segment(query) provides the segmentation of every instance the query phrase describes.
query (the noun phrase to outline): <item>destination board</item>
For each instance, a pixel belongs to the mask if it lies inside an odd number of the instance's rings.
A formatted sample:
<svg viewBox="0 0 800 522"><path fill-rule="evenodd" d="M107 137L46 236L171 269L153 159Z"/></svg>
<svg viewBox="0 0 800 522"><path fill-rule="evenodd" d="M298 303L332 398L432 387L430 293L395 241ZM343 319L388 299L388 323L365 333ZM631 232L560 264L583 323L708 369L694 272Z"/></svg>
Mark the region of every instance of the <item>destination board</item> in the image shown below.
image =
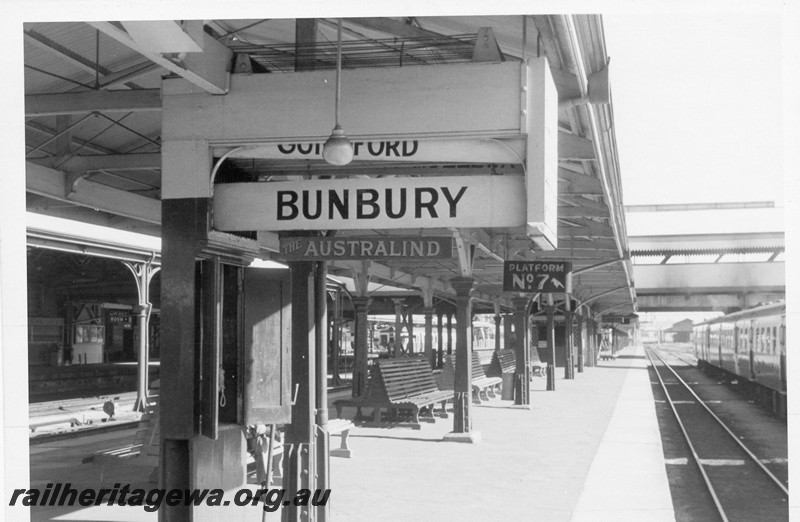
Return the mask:
<svg viewBox="0 0 800 522"><path fill-rule="evenodd" d="M280 239L280 253L276 256L284 260L350 260L399 258L406 259L444 259L452 257L452 237L448 236L441 237L403 236L351 236L349 237L290 237Z"/></svg>
<svg viewBox="0 0 800 522"><path fill-rule="evenodd" d="M571 262L565 261L505 261L504 266L504 273L503 290L513 292L542 293L558 293L568 292L567 285L567 277L573 268Z"/></svg>

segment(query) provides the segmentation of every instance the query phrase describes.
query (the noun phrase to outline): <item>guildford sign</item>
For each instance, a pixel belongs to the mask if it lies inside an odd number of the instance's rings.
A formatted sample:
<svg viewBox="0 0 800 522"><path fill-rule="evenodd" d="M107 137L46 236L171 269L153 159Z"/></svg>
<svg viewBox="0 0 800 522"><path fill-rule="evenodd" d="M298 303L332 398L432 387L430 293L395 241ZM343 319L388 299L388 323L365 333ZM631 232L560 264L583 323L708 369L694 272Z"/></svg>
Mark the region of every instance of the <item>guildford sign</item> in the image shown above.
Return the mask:
<svg viewBox="0 0 800 522"><path fill-rule="evenodd" d="M484 175L480 176L350 179L220 184L214 188L214 226L218 231L264 231L353 229L394 229L460 227L516 227L526 224L525 182L522 176L507 175L503 176Z"/></svg>

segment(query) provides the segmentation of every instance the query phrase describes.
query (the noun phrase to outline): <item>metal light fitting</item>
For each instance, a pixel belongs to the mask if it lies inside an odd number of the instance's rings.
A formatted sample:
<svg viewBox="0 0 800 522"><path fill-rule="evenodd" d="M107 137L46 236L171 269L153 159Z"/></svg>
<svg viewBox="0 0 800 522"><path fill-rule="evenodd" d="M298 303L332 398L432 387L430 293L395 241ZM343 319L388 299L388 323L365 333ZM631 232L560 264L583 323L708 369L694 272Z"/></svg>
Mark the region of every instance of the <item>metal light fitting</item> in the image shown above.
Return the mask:
<svg viewBox="0 0 800 522"><path fill-rule="evenodd" d="M352 144L345 134L339 122L339 106L341 91L341 58L342 24L340 18L337 25L337 49L336 78L335 119L335 125L331 135L326 141L323 147L322 154L324 160L328 163L335 166L343 166L348 164L352 161L354 154L354 150Z"/></svg>

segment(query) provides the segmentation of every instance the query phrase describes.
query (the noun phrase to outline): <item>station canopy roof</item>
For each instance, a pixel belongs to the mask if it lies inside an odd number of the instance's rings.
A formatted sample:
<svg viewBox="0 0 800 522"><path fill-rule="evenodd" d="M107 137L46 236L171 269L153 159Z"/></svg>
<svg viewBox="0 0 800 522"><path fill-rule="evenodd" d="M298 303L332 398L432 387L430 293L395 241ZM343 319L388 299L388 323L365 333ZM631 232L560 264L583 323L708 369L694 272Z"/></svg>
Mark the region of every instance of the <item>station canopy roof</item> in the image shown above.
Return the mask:
<svg viewBox="0 0 800 522"><path fill-rule="evenodd" d="M299 62L316 69L336 68L337 19L266 19L141 22L134 25L124 21L25 23L24 28L27 211L156 236L161 234L161 89L164 76L182 76L198 89L214 93L219 88L199 64L198 55L213 53L229 56L232 74L278 74L295 71ZM516 61L545 55L558 92L558 249L544 252L521 230L488 228L391 231L395 234L448 236L471 257L476 312L493 310L493 302L509 308L511 295L502 291L503 261L564 260L573 262L573 298L596 314L635 314L636 300L624 214L611 99L595 103L570 102L595 95L588 91L589 77L608 68L602 18L594 15L536 15L451 17L353 18L342 19L342 73L357 68L392 68L491 61ZM442 299L453 295L448 280L463 273L456 254L449 260L420 261L373 261L369 279L381 288L430 289ZM522 164L405 163L358 161L348 166L347 177L419 176L523 173ZM229 158L220 169L261 180L343 176L323 161ZM352 276L353 263L329 262L329 274L342 277ZM352 233L337 230L338 238ZM269 258L266 249L259 257Z"/></svg>

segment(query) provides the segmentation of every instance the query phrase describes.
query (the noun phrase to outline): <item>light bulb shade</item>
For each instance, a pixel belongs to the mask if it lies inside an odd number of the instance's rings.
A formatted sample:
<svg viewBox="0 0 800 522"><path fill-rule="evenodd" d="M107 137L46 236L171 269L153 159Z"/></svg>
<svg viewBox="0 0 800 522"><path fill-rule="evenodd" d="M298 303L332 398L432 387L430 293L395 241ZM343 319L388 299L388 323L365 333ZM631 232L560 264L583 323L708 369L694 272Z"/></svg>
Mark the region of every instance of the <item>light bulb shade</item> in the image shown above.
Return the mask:
<svg viewBox="0 0 800 522"><path fill-rule="evenodd" d="M323 159L329 164L337 166L343 166L349 164L352 160L354 156L354 150L350 141L344 133L341 127L337 124L334 128L331 135L324 144L322 152Z"/></svg>

